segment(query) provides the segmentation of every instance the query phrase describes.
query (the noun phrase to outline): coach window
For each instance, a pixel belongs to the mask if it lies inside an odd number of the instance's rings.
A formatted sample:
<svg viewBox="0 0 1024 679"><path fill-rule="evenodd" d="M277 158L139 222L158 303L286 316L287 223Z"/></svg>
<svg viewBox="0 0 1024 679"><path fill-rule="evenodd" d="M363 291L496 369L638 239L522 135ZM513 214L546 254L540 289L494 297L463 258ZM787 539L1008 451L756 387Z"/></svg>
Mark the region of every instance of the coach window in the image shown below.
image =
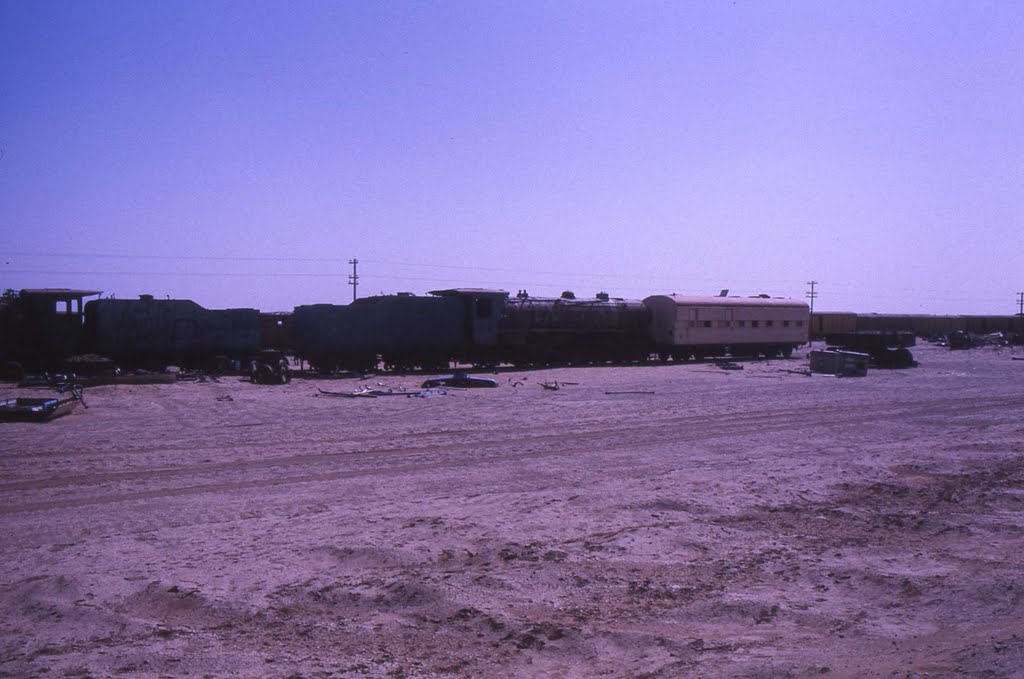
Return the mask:
<svg viewBox="0 0 1024 679"><path fill-rule="evenodd" d="M744 326L745 328L746 321L742 320L738 320L740 321L737 321L737 327L743 328Z"/></svg>
<svg viewBox="0 0 1024 679"><path fill-rule="evenodd" d="M717 323L717 327L722 328L728 328L730 325L729 321L718 321Z"/></svg>
<svg viewBox="0 0 1024 679"><path fill-rule="evenodd" d="M788 320L784 320L786 321L783 321L783 327L789 327L790 323Z"/></svg>
<svg viewBox="0 0 1024 679"><path fill-rule="evenodd" d="M751 326L752 328L756 328L759 327L759 321L757 320L752 320L751 322Z"/></svg>
<svg viewBox="0 0 1024 679"><path fill-rule="evenodd" d="M703 327L707 328L711 328L713 326L712 325L711 321L703 321Z"/></svg>
<svg viewBox="0 0 1024 679"><path fill-rule="evenodd" d="M771 320L767 320L765 325L767 326L765 327L772 327L774 322Z"/></svg>
<svg viewBox="0 0 1024 679"><path fill-rule="evenodd" d="M695 321L691 320L688 323L688 327L693 328L695 327Z"/></svg>
<svg viewBox="0 0 1024 679"><path fill-rule="evenodd" d="M803 327L803 321L799 321L799 320L795 322L797 328L798 327Z"/></svg>

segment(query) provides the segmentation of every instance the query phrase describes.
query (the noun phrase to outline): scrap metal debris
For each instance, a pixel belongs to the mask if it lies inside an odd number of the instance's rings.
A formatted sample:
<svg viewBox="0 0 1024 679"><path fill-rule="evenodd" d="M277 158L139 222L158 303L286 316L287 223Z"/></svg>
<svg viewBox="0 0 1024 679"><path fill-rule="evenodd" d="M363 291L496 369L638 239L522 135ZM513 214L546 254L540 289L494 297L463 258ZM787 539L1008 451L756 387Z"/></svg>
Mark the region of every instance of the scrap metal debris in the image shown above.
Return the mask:
<svg viewBox="0 0 1024 679"><path fill-rule="evenodd" d="M810 368L812 373L826 374L841 377L857 377L866 376L868 368L869 354L863 353L828 349L827 350L810 352Z"/></svg>
<svg viewBox="0 0 1024 679"><path fill-rule="evenodd" d="M70 413L81 403L83 407L88 408L83 398L81 385L70 385L71 396L63 399L53 398L27 398L23 397L0 400L0 421L14 421L47 422Z"/></svg>
<svg viewBox="0 0 1024 679"><path fill-rule="evenodd" d="M442 387L481 388L493 388L498 387L498 382L490 378L471 376L467 373L463 371L458 371L451 375L429 378L422 383L422 388Z"/></svg>
<svg viewBox="0 0 1024 679"><path fill-rule="evenodd" d="M723 370L744 370L744 366L733 362L721 360L714 363L719 368Z"/></svg>
<svg viewBox="0 0 1024 679"><path fill-rule="evenodd" d="M908 348L916 345L916 335L908 331L856 331L858 332L830 333L824 336L829 349L868 354L874 367L885 368L903 368L916 367L917 363Z"/></svg>
<svg viewBox="0 0 1024 679"><path fill-rule="evenodd" d="M249 371L249 380L255 384L285 384L290 382L292 376L287 357L281 352L277 350L263 350L250 362Z"/></svg>
<svg viewBox="0 0 1024 679"><path fill-rule="evenodd" d="M577 386L581 383L576 382L554 381L547 382L543 382L538 385L545 389L556 391L565 386Z"/></svg>
<svg viewBox="0 0 1024 679"><path fill-rule="evenodd" d="M351 392L338 392L319 389L315 396L323 395L331 397L352 398L374 398L390 396L400 396L426 398L430 397L448 395L445 390L430 389L424 390L408 390L404 388L392 389L393 388L379 389L375 389L368 387L364 387Z"/></svg>

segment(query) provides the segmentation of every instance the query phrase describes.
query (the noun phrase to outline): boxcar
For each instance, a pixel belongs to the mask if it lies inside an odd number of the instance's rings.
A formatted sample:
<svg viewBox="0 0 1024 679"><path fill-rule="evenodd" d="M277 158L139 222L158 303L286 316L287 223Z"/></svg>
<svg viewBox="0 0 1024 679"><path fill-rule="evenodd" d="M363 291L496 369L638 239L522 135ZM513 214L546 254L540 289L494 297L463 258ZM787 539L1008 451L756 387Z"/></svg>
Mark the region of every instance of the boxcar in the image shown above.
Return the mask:
<svg viewBox="0 0 1024 679"><path fill-rule="evenodd" d="M851 312L815 312L810 315L810 339L820 339L829 334L853 332L858 330L858 315Z"/></svg>

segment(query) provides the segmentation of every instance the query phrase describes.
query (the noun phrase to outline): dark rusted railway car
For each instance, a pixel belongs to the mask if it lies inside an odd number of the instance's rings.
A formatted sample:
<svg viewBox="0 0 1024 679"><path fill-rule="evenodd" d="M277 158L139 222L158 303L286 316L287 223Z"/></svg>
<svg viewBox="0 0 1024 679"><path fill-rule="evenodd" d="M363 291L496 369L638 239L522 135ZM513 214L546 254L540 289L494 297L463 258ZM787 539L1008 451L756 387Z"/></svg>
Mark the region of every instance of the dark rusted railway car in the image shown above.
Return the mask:
<svg viewBox="0 0 1024 679"><path fill-rule="evenodd" d="M183 366L227 369L235 362L243 363L260 350L260 318L257 309L234 309L212 310L203 307L190 300L158 300L149 295L143 295L136 300L103 299L90 301L86 306L86 320L83 339L93 352L110 358L125 367L161 368L171 364Z"/></svg>
<svg viewBox="0 0 1024 679"><path fill-rule="evenodd" d="M291 336L291 329L293 318L293 312L260 312L260 344L263 349L272 349L287 353L293 351Z"/></svg>
<svg viewBox="0 0 1024 679"><path fill-rule="evenodd" d="M381 362L389 369L444 369L454 360L476 361L480 353L477 348L495 345L497 336L497 322L506 293L502 291L463 289L435 291L430 297L407 294L361 298L348 305L319 304L295 307L290 334L296 353L320 371L373 369Z"/></svg>
<svg viewBox="0 0 1024 679"><path fill-rule="evenodd" d="M390 368L443 367L457 350L462 339L462 306L456 300L408 295L364 297L348 305L319 304L296 307L293 314L292 339L297 354L322 373L338 369L363 371L375 369L381 360Z"/></svg>
<svg viewBox="0 0 1024 679"><path fill-rule="evenodd" d="M641 361L649 357L652 347L647 331L650 320L650 311L641 301L608 297L604 292L590 299L578 299L571 293L565 293L559 298L535 298L523 292L506 301L499 325L499 338L494 350L501 361L516 364L576 364Z"/></svg>

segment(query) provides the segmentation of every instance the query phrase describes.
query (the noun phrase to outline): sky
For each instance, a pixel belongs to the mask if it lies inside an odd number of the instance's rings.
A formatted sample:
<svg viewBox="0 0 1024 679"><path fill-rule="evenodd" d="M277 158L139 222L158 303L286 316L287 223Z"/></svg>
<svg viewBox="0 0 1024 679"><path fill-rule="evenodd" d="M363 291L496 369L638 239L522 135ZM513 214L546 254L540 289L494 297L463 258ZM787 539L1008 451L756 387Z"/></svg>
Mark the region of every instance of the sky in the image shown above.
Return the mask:
<svg viewBox="0 0 1024 679"><path fill-rule="evenodd" d="M539 295L607 293L632 299L654 294L759 294L803 298L815 280L817 310L907 313L1014 313L1024 277L1024 3L1007 1L579 2L434 2L0 1L0 288L72 287L128 298L144 293L193 300L205 306L288 310L299 304L351 301L350 260L358 259L358 296L455 287L497 288Z"/></svg>

